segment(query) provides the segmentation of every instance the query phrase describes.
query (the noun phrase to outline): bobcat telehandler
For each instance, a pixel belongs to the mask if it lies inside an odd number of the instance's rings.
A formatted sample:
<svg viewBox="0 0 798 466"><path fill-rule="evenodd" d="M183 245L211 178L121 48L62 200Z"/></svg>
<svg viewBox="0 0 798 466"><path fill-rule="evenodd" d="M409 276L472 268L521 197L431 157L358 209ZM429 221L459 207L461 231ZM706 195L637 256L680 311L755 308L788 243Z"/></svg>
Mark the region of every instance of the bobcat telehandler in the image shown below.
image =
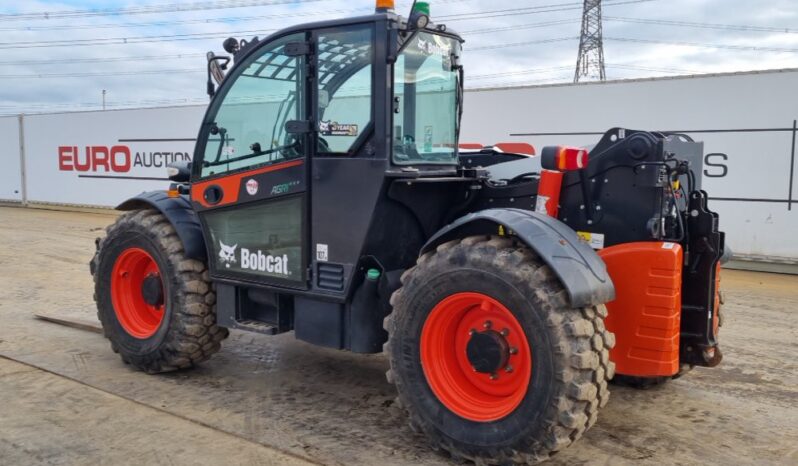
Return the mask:
<svg viewBox="0 0 798 466"><path fill-rule="evenodd" d="M200 128L192 164L170 166L170 190L143 193L117 206L124 212L106 231L91 262L99 318L112 347L125 362L150 374L188 368L211 357L231 328L274 335L292 330L298 339L317 345L363 353L386 352L391 366L387 373L413 426L453 456L487 464L532 463L546 459L583 436L609 398L608 379L623 376L642 385L664 381L692 367L718 364L719 270L725 239L700 187L702 145L680 135L612 128L593 148L546 147L536 158L488 149L459 154L458 139L463 103L462 37L430 19L428 3L417 2L407 19L394 12L390 1L378 0L375 15L292 26L263 39L225 41L226 56L208 55L208 91L212 98Z"/></svg>

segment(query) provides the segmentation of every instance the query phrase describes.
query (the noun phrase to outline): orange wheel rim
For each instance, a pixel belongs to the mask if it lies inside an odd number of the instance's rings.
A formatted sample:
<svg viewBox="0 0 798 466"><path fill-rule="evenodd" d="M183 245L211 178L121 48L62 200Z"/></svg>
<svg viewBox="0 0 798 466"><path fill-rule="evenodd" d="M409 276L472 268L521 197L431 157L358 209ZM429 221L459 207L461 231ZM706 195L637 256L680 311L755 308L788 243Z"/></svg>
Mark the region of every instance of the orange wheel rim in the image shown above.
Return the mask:
<svg viewBox="0 0 798 466"><path fill-rule="evenodd" d="M449 296L441 301L432 309L422 329L420 350L422 367L430 388L443 405L460 417L477 422L488 422L502 419L514 411L524 399L529 386L532 368L532 354L525 333L513 313L497 300L482 293L470 292L461 292Z"/></svg>
<svg viewBox="0 0 798 466"><path fill-rule="evenodd" d="M165 304L163 294L163 285L158 265L150 254L141 248L130 248L123 251L116 260L113 267L111 281L111 299L115 314L120 324L127 333L135 338L144 339L148 338L155 334L162 322L164 317Z"/></svg>

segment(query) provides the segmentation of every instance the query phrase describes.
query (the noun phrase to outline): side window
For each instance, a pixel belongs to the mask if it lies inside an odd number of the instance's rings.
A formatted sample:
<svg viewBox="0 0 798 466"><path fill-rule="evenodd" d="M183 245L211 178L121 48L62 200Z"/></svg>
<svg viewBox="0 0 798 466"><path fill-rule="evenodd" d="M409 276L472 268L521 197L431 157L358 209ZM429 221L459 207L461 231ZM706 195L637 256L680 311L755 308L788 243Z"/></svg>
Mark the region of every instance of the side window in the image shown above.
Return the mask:
<svg viewBox="0 0 798 466"><path fill-rule="evenodd" d="M283 161L287 159L301 157L303 153L299 139L285 133L285 121L303 119L305 97L302 88L303 80L301 76L305 58L300 56L289 56L284 53L286 43L306 41L304 34L294 34L277 40L256 51L235 73L227 78L233 81L215 110L209 113L205 125L209 130L201 171L202 177Z"/></svg>
<svg viewBox="0 0 798 466"><path fill-rule="evenodd" d="M351 153L358 138L364 133L372 120L372 70L373 55L372 44L373 26L367 25L338 31L320 33L318 41L318 94L319 98L318 145L318 153Z"/></svg>

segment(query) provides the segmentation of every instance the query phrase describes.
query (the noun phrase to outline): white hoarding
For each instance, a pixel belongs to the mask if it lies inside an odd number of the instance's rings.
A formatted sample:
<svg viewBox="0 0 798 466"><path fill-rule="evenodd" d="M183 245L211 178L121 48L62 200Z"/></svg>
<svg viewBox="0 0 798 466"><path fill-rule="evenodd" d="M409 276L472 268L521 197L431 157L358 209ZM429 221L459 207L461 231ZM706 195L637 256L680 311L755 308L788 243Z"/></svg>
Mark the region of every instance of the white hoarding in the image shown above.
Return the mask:
<svg viewBox="0 0 798 466"><path fill-rule="evenodd" d="M495 143L505 141L526 141L537 147L560 144L583 145L594 144L610 127L683 132L706 144L703 186L711 196L710 207L721 214L721 228L727 232L728 242L738 255L798 259L798 248L792 232L798 231L798 188L795 181L795 121L798 117L798 93L794 93L798 70L697 77L467 91L461 142ZM165 166L169 161L190 159L205 106L36 115L24 117L28 201L101 206L112 206L142 191L167 188ZM0 198L20 199L19 159L17 118L1 118L0 135L8 143L2 157L4 170L0 171Z"/></svg>
<svg viewBox="0 0 798 466"><path fill-rule="evenodd" d="M19 118L15 116L13 117L4 117L0 118L0 141L3 141L2 148L0 151L0 172L0 201L22 201L22 180L20 167L21 163L20 155L19 134Z"/></svg>
<svg viewBox="0 0 798 466"><path fill-rule="evenodd" d="M27 199L31 202L104 206L114 206L126 199L143 191L168 188L165 165L176 160L190 160L193 154L195 140L205 107L174 107L169 108L106 111L26 116L24 120L27 176Z"/></svg>
<svg viewBox="0 0 798 466"><path fill-rule="evenodd" d="M798 70L697 77L474 91L467 93L461 141L487 144L502 141L522 141L532 143L538 150L546 145L586 145L596 143L604 131L612 127L683 132L698 141L704 141L705 165L703 172L703 186L710 196L710 208L720 213L720 226L727 234L727 241L737 255L798 259L798 241L794 238L798 227L798 189L795 177L795 121L798 117L798 94L794 90L798 80Z"/></svg>

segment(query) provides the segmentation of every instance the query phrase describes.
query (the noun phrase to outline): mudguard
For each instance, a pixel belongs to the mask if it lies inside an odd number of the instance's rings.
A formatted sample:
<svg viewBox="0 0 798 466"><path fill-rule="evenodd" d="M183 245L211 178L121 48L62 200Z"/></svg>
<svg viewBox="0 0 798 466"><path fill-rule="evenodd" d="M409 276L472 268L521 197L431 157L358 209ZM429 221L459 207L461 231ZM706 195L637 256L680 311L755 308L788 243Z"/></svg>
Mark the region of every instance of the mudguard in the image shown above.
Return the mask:
<svg viewBox="0 0 798 466"><path fill-rule="evenodd" d="M457 238L477 234L496 234L500 224L507 233L515 236L536 252L547 265L552 269L568 292L572 307L582 307L606 303L614 299L615 293L613 284L603 262L593 249L578 239L576 233L563 223L552 217L527 210L506 208L484 210L469 214L456 220L433 235L421 250L422 254L435 248L440 244Z"/></svg>
<svg viewBox="0 0 798 466"><path fill-rule="evenodd" d="M150 207L159 210L169 221L175 229L184 247L185 253L188 258L204 261L208 258L200 222L196 213L192 208L188 196L170 197L163 191L150 191L131 198L116 207L117 210L126 211Z"/></svg>

